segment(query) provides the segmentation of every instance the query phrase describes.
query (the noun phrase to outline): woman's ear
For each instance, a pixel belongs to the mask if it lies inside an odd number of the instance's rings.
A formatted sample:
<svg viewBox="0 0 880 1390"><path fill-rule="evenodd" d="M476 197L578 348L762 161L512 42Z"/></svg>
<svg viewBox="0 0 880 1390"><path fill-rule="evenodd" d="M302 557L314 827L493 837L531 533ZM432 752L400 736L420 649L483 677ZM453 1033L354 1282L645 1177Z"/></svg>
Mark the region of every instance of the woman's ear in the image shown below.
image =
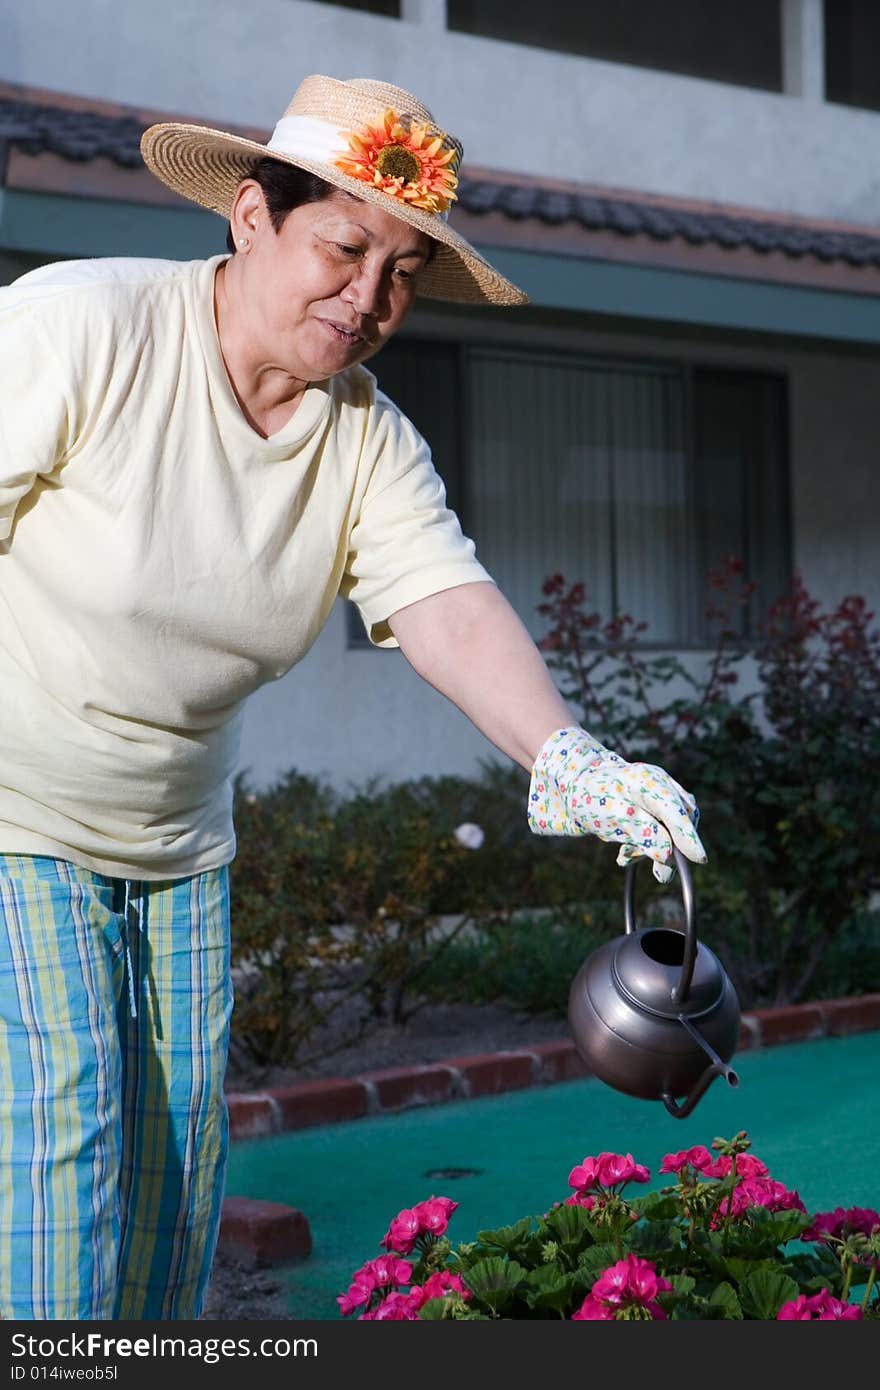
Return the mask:
<svg viewBox="0 0 880 1390"><path fill-rule="evenodd" d="M230 212L229 235L227 242L231 239L235 250L247 250L253 243L260 227L265 223L266 210L263 192L259 184L254 179L244 179L238 188Z"/></svg>

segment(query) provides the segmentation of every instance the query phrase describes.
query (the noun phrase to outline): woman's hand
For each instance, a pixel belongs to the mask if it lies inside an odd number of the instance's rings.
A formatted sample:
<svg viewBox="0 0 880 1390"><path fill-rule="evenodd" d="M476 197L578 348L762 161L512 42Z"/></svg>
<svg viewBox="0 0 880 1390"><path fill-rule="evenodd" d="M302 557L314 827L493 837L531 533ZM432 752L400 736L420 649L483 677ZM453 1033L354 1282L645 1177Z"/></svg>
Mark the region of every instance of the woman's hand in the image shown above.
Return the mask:
<svg viewBox="0 0 880 1390"><path fill-rule="evenodd" d="M532 769L528 809L529 826L533 833L547 835L592 835L620 844L617 862L621 867L637 856L652 858L654 878L663 883L670 881L674 869L668 864L674 844L692 862L705 863L707 856L695 829L700 816L694 798L661 768L642 762L629 763L610 751L579 726L557 730L542 746Z"/></svg>

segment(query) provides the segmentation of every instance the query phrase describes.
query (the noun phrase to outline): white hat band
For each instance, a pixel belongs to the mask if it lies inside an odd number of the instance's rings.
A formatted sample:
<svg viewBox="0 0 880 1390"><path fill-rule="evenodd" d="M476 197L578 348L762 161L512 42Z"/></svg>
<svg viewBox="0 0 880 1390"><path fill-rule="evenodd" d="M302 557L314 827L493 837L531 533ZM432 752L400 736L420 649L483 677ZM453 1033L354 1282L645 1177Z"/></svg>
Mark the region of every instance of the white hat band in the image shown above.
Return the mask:
<svg viewBox="0 0 880 1390"><path fill-rule="evenodd" d="M343 131L329 123L313 117L289 115L278 120L266 148L281 155L313 161L335 164L337 160L350 153ZM445 222L448 218L448 210L433 214Z"/></svg>
<svg viewBox="0 0 880 1390"><path fill-rule="evenodd" d="M279 120L268 143L267 148L283 155L306 158L330 163L348 151L342 133L335 125L313 117L292 115L283 117Z"/></svg>

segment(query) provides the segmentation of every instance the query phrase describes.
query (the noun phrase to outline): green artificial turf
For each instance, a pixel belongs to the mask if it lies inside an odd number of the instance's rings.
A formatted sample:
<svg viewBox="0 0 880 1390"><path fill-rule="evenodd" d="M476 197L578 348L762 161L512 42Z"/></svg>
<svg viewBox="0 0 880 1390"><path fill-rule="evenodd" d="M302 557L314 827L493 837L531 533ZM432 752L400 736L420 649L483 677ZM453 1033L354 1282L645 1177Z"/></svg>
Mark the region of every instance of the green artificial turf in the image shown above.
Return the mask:
<svg viewBox="0 0 880 1390"><path fill-rule="evenodd" d="M288 1308L296 1318L337 1319L336 1295L348 1288L352 1272L380 1252L379 1242L396 1212L432 1195L447 1195L460 1203L448 1230L453 1243L472 1239L477 1232L544 1211L568 1195L567 1173L587 1155L607 1151L628 1153L651 1170L651 1184L631 1189L640 1194L669 1180L657 1172L663 1155L745 1129L752 1139L752 1152L769 1164L771 1176L797 1191L810 1212L842 1206L880 1206L880 1032L745 1052L737 1056L738 1090L716 1080L689 1117L675 1120L659 1102L631 1099L594 1080L581 1080L321 1127L232 1144L226 1194L285 1203L303 1210L310 1223L314 1246L310 1258L278 1271L286 1283ZM438 1170L470 1170L459 1176L431 1176Z"/></svg>

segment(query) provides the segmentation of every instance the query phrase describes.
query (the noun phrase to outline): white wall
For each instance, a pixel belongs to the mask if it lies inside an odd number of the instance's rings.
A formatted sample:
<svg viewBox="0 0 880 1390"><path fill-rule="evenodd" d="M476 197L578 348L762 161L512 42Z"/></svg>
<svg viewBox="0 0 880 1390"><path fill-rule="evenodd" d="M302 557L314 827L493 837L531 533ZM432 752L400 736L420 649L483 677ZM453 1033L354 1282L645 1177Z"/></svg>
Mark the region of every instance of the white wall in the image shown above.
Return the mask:
<svg viewBox="0 0 880 1390"><path fill-rule="evenodd" d="M408 11L424 16L420 23L387 19L307 0L79 0L0 0L0 79L188 114L210 123L237 122L271 128L303 76L318 71L335 77L370 76L389 80L416 92L464 143L466 160L498 169L873 224L880 222L880 115L816 101L815 83L803 97L784 96L461 35L442 30L442 0L409 0Z"/></svg>

